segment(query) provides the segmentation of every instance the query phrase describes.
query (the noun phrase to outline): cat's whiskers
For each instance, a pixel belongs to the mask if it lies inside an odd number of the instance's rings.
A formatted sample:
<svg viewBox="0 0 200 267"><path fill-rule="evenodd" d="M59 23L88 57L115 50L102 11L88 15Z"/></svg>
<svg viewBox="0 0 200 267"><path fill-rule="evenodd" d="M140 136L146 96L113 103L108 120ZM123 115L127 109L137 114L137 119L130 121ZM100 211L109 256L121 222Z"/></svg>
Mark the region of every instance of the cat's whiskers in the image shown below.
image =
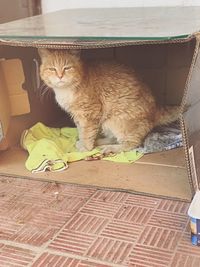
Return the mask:
<svg viewBox="0 0 200 267"><path fill-rule="evenodd" d="M38 91L37 90L37 94L42 102L46 99L50 99L52 96L52 92L51 88L49 88L44 82L40 87Z"/></svg>

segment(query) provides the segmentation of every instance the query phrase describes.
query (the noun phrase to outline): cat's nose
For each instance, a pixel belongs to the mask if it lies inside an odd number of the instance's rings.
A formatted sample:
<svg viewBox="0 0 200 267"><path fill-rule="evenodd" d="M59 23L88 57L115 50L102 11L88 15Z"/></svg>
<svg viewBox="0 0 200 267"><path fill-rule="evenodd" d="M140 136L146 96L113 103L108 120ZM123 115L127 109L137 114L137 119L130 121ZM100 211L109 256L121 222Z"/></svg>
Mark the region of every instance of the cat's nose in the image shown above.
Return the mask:
<svg viewBox="0 0 200 267"><path fill-rule="evenodd" d="M62 79L63 75L64 74L60 74L59 76L58 74L59 79Z"/></svg>
<svg viewBox="0 0 200 267"><path fill-rule="evenodd" d="M59 79L62 79L64 73L62 72L63 73L59 72L61 73L57 72L57 75Z"/></svg>

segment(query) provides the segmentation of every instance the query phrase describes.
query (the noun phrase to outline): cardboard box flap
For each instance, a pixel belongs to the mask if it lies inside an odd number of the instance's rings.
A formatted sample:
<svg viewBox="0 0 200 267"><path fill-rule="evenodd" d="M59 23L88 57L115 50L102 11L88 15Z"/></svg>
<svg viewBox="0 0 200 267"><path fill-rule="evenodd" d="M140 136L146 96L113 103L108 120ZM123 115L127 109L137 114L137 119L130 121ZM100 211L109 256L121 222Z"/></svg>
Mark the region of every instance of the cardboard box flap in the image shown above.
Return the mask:
<svg viewBox="0 0 200 267"><path fill-rule="evenodd" d="M198 37L194 56L193 61L188 79L187 86L183 103L184 103L184 110L183 115L186 134L187 139L187 143L189 154L189 165L191 176L195 191L199 190L200 182L200 122L199 118L200 110L200 55L199 42Z"/></svg>
<svg viewBox="0 0 200 267"><path fill-rule="evenodd" d="M0 39L2 43L10 43L14 42L23 45L30 46L45 44L74 45L87 45L91 46L98 45L112 45L117 42L124 42L131 43L139 41L161 41L178 40L188 38L194 33L200 30L200 7L145 7L141 8L107 8L63 10L42 15L27 18L16 21L3 24L0 25Z"/></svg>
<svg viewBox="0 0 200 267"><path fill-rule="evenodd" d="M193 61L192 71L188 86L187 90L187 94L185 96L185 100L184 100L186 107L192 106L196 104L196 103L200 101L200 56L198 44L197 42L196 54L195 57Z"/></svg>
<svg viewBox="0 0 200 267"><path fill-rule="evenodd" d="M0 62L0 144L7 132L9 124L11 112L10 108L10 104L8 92L6 83L4 75L3 76L1 61Z"/></svg>

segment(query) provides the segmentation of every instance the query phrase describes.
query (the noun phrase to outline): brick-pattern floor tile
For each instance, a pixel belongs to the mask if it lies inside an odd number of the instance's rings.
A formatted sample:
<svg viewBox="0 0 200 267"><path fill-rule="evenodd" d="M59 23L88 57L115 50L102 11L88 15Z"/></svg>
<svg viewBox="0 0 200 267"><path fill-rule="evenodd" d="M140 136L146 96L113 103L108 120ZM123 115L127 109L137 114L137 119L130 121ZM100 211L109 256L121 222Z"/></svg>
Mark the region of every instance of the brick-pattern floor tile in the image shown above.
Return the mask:
<svg viewBox="0 0 200 267"><path fill-rule="evenodd" d="M9 240L15 233L19 231L19 230L22 226L20 222L17 223L16 221L12 220L11 219L6 217L7 216L0 216L0 240L5 239L5 240Z"/></svg>
<svg viewBox="0 0 200 267"><path fill-rule="evenodd" d="M74 213L71 211L62 212L50 209L41 208L36 214L29 222L29 224L35 226L43 228L50 227L50 226L54 228L59 229L69 220Z"/></svg>
<svg viewBox="0 0 200 267"><path fill-rule="evenodd" d="M129 194L121 192L116 192L104 191L100 190L98 191L94 194L92 198L98 200L106 202L111 202L122 203L126 201L129 196Z"/></svg>
<svg viewBox="0 0 200 267"><path fill-rule="evenodd" d="M91 197L97 190L93 188L83 187L68 185L60 185L62 189L62 194L69 196L77 197L87 199Z"/></svg>
<svg viewBox="0 0 200 267"><path fill-rule="evenodd" d="M49 245L48 247L52 249L60 251L73 253L79 255L83 255L87 250L92 243L95 238L95 236L89 234L77 232L69 229L63 229L57 236Z"/></svg>
<svg viewBox="0 0 200 267"><path fill-rule="evenodd" d="M190 228L187 212L189 203L139 195L92 188L88 187L30 180L26 179L0 177L0 240L0 267L15 267L29 266L38 267L104 267L200 267L200 256L199 247L193 246L190 240Z"/></svg>
<svg viewBox="0 0 200 267"><path fill-rule="evenodd" d="M42 193L40 189L39 191L37 188L24 193L23 198L19 203L23 203L24 204L32 206L34 202L34 206L41 208L43 207L48 208L50 207L51 203L55 201L56 200L55 197L54 193Z"/></svg>
<svg viewBox="0 0 200 267"><path fill-rule="evenodd" d="M52 210L63 211L74 211L74 212L80 209L81 207L85 202L85 198L81 197L67 196L63 194L59 194L57 198L52 200L49 204L49 208L54 209Z"/></svg>
<svg viewBox="0 0 200 267"><path fill-rule="evenodd" d="M113 267L110 265L104 264L97 262L99 263L92 262L89 260L84 260L76 259L71 257L54 254L47 252L45 252L38 258L32 266L33 267Z"/></svg>
<svg viewBox="0 0 200 267"><path fill-rule="evenodd" d="M86 205L85 204L81 210L81 213L83 213L100 216L104 218L112 218L116 213L121 206L121 204L114 202L107 202L100 200L96 200L90 199L92 200L88 201Z"/></svg>
<svg viewBox="0 0 200 267"><path fill-rule="evenodd" d="M78 267L80 260L74 259L66 256L62 256L46 252L45 252L38 258L32 266L33 267Z"/></svg>
<svg viewBox="0 0 200 267"><path fill-rule="evenodd" d="M14 221L24 223L28 223L35 215L38 211L39 209L33 202L32 205L23 203L21 200L16 200L15 202L11 202L9 201L4 204L3 209L4 207L4 211L3 215L5 216L5 215Z"/></svg>
<svg viewBox="0 0 200 267"><path fill-rule="evenodd" d="M123 205L116 214L115 217L117 219L134 223L139 224L147 224L150 218L154 211L145 207L136 206L128 205Z"/></svg>
<svg viewBox="0 0 200 267"><path fill-rule="evenodd" d="M30 250L8 245L6 245L1 248L0 246L0 266L4 267L17 267L28 266L34 259L36 255L37 254Z"/></svg>
<svg viewBox="0 0 200 267"><path fill-rule="evenodd" d="M126 242L109 238L99 237L94 242L90 247L85 255L94 258L100 259L104 261L120 264L123 264L126 260L130 253L133 246L133 244L131 243Z"/></svg>
<svg viewBox="0 0 200 267"><path fill-rule="evenodd" d="M111 238L115 238L119 240L131 242L135 242L137 239L143 228L140 224L136 224L115 219L111 221L110 222L104 229L101 234L101 236Z"/></svg>
<svg viewBox="0 0 200 267"><path fill-rule="evenodd" d="M170 200L160 200L160 202L158 206L158 209L166 212L169 212L177 214L178 213L183 214L187 214L187 211L189 207L189 204L185 202Z"/></svg>
<svg viewBox="0 0 200 267"><path fill-rule="evenodd" d="M153 247L170 250L173 251L176 247L181 237L182 233L177 231L156 227L150 226L146 226L143 231L138 240L138 243L152 247Z"/></svg>
<svg viewBox="0 0 200 267"><path fill-rule="evenodd" d="M152 209L157 208L160 204L161 200L158 198L142 196L143 195L138 195L128 194L128 197L126 201L125 202L126 205L130 205L144 207Z"/></svg>
<svg viewBox="0 0 200 267"><path fill-rule="evenodd" d="M175 253L175 254L170 265L172 267L199 267L200 265L200 255L199 257L195 257L190 255L178 253Z"/></svg>
<svg viewBox="0 0 200 267"><path fill-rule="evenodd" d="M169 252L165 250L147 246L141 245L136 245L133 249L131 254L129 258L129 262L130 266L134 266L153 267L167 267L172 257L172 253Z"/></svg>
<svg viewBox="0 0 200 267"><path fill-rule="evenodd" d="M52 238L56 232L56 229L55 229L51 227L43 227L43 228L30 225L25 225L24 227L19 230L21 231L19 231L13 235L11 239L13 241L25 244L33 245L38 247L41 246L47 242Z"/></svg>
<svg viewBox="0 0 200 267"><path fill-rule="evenodd" d="M66 224L66 228L76 231L93 234L96 235L100 234L103 228L104 229L108 222L108 219L91 215L84 214L80 213L78 213Z"/></svg>
<svg viewBox="0 0 200 267"><path fill-rule="evenodd" d="M188 216L184 214L177 214L169 212L166 212L158 210L157 211L156 210L151 218L150 217L149 224L158 227L162 227L173 230L184 230L188 219Z"/></svg>
<svg viewBox="0 0 200 267"><path fill-rule="evenodd" d="M0 200L1 206L0 215L4 209L4 204L7 203L15 203L15 201L19 199L19 198L23 196L23 195L27 190L28 189L18 188L17 188L9 184L5 184L0 182Z"/></svg>

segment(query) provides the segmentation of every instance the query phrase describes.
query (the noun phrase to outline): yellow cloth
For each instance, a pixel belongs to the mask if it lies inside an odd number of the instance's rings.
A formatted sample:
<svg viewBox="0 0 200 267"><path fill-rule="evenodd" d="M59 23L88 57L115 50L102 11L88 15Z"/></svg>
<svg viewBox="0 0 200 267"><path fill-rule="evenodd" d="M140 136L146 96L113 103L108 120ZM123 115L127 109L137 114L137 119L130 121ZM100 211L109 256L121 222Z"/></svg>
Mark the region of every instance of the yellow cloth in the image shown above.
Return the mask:
<svg viewBox="0 0 200 267"><path fill-rule="evenodd" d="M78 138L78 132L76 128L50 128L39 122L28 130L24 131L21 138L21 144L24 149L28 151L29 155L25 165L28 170L34 172L42 172L46 170L55 171L59 171L68 168L68 162L78 161L84 159L89 156L95 155L99 155L100 151L96 149L86 152L81 152L77 151L75 145ZM142 154L135 151L129 152L122 152L111 157L106 157L102 159L109 160L117 162L131 163L140 158Z"/></svg>

